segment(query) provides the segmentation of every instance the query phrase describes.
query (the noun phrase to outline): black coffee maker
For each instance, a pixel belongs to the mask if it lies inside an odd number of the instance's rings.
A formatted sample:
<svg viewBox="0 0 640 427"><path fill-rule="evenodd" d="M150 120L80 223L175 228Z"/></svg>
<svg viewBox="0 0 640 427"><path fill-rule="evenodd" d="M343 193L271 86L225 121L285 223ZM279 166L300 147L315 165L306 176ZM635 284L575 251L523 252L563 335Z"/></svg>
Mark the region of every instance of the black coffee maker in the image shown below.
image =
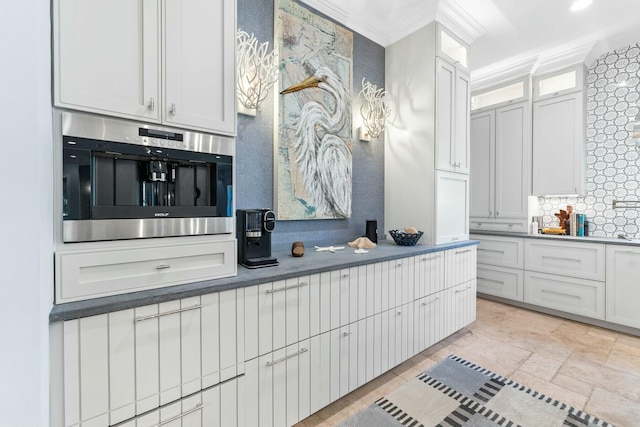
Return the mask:
<svg viewBox="0 0 640 427"><path fill-rule="evenodd" d="M275 227L275 215L273 211L267 209L239 210L236 215L237 219L238 263L248 268L255 268L279 265L277 259L271 256L271 233Z"/></svg>

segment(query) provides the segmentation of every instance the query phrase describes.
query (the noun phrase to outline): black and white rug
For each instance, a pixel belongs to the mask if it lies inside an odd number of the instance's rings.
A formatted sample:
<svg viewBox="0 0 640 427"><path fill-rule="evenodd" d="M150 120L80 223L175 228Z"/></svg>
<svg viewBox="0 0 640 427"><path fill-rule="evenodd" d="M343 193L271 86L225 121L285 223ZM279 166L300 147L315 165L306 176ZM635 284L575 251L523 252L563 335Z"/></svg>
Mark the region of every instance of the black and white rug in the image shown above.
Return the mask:
<svg viewBox="0 0 640 427"><path fill-rule="evenodd" d="M501 426L545 427L556 426L570 426L579 427L590 426L614 427L606 422L554 399L456 356L452 355L369 406L340 425L340 427L388 427L403 426L417 427L444 426L476 426L480 427Z"/></svg>

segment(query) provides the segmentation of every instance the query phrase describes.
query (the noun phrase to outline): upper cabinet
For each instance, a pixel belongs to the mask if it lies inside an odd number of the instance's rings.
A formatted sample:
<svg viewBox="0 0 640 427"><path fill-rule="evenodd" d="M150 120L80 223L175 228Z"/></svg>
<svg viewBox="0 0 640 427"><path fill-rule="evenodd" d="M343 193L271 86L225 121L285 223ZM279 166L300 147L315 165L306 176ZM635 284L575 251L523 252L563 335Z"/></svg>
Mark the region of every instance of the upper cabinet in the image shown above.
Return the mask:
<svg viewBox="0 0 640 427"><path fill-rule="evenodd" d="M437 117L436 132L436 169L468 174L470 157L469 148L469 126L470 82L468 72L440 58L436 58L436 112Z"/></svg>
<svg viewBox="0 0 640 427"><path fill-rule="evenodd" d="M586 108L584 92L584 65L579 65L561 71L534 77L533 130L533 195L582 195L585 190L585 180L584 173L586 157L585 130L585 120Z"/></svg>
<svg viewBox="0 0 640 427"><path fill-rule="evenodd" d="M441 25L438 23L436 31L436 55L444 59L449 63L461 68L468 70L468 48L465 42Z"/></svg>
<svg viewBox="0 0 640 427"><path fill-rule="evenodd" d="M126 118L153 122L235 136L236 129L235 98L235 56L236 0L207 1L203 0L96 0L89 2L78 0L54 0L54 106Z"/></svg>

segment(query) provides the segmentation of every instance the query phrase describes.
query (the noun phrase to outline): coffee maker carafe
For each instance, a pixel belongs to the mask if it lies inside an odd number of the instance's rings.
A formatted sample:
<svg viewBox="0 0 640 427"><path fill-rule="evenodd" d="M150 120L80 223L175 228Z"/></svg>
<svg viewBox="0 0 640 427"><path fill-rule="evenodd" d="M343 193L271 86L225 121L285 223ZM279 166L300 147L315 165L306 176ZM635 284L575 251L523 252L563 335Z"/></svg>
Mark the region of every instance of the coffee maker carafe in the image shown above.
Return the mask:
<svg viewBox="0 0 640 427"><path fill-rule="evenodd" d="M251 210L237 210L238 263L248 268L255 268L279 265L277 259L271 256L271 233L275 227L275 215L273 211L266 209L255 209Z"/></svg>

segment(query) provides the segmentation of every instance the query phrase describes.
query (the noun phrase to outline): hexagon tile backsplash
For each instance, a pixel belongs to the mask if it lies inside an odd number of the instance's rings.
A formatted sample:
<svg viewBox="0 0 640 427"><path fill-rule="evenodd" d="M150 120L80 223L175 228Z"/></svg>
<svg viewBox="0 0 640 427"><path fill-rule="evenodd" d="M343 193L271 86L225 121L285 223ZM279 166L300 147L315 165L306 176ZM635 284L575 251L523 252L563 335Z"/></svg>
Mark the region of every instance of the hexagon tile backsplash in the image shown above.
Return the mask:
<svg viewBox="0 0 640 427"><path fill-rule="evenodd" d="M621 209L612 209L612 200L640 200L639 172L640 168L640 153L631 140L635 118L639 111L640 99L640 43L605 54L595 61L592 67L588 69L587 85L586 148L586 197L538 197L540 213L544 216L544 226L557 225L557 219L553 214L567 205L573 205L576 211L585 214L590 224L589 234L596 236L615 236L619 234L625 234L631 237L640 237L640 209L631 208Z"/></svg>

